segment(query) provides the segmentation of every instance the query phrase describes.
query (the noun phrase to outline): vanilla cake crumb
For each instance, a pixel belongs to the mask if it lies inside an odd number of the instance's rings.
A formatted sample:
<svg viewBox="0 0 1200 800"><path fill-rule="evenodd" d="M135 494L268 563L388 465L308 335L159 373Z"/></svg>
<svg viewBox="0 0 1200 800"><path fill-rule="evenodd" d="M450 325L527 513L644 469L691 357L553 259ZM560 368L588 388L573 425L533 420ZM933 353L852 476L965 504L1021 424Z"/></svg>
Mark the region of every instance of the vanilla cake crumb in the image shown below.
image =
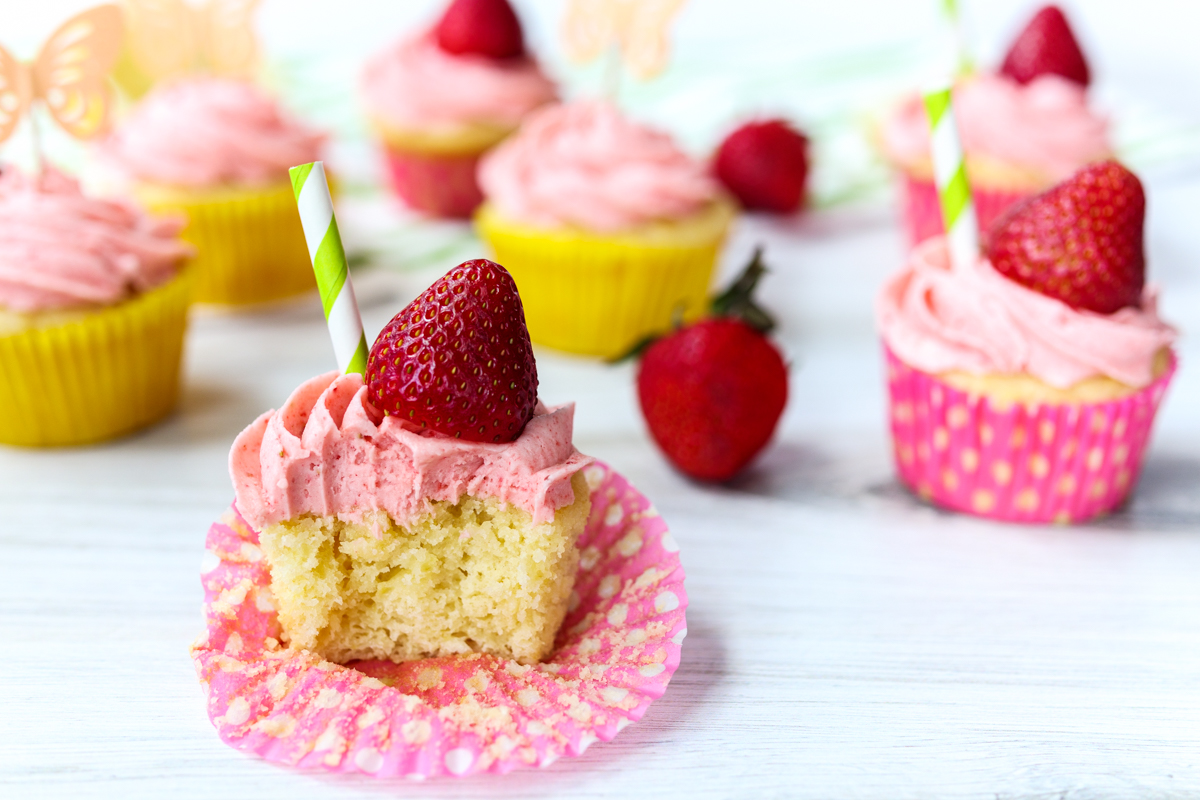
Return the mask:
<svg viewBox="0 0 1200 800"><path fill-rule="evenodd" d="M268 526L260 533L260 543L270 565L272 590L285 638L291 646L306 649L338 664L357 659L409 660L481 651L523 663L535 663L548 655L566 610L579 558L576 541L588 518L591 496L581 472L572 479L575 502L558 510L550 523L534 524L530 513L492 498L465 496L457 503L435 502L431 511L402 527L395 525L384 511L369 515L360 524L310 515Z"/></svg>

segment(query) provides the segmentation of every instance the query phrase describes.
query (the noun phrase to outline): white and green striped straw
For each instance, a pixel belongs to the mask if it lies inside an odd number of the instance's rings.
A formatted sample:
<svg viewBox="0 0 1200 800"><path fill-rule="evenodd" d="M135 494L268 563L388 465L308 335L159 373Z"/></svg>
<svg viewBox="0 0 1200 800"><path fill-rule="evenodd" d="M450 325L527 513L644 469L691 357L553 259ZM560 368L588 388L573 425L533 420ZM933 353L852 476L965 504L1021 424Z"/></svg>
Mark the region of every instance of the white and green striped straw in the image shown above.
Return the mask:
<svg viewBox="0 0 1200 800"><path fill-rule="evenodd" d="M965 159L954 112L950 87L944 87L925 93L924 100L931 128L931 150L934 176L952 263L956 269L965 269L978 258L980 245L975 211L965 168Z"/></svg>
<svg viewBox="0 0 1200 800"><path fill-rule="evenodd" d="M365 374L368 350L363 327L348 269L346 258L333 209L331 196L322 162L318 161L293 167L289 170L296 200L338 366L345 373Z"/></svg>

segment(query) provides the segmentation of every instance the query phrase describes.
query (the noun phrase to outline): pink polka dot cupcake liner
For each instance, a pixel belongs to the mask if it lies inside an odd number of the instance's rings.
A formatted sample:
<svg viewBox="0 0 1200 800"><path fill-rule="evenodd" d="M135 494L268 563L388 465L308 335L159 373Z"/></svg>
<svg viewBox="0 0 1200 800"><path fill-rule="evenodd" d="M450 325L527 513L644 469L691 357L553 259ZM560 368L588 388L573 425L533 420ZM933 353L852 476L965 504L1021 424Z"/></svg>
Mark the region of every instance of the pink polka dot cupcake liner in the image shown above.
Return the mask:
<svg viewBox="0 0 1200 800"><path fill-rule="evenodd" d="M579 541L581 560L568 612L548 661L530 666L486 655L457 656L408 662L362 661L341 665L281 644L281 631L271 594L269 570L254 530L233 507L209 529L203 575L207 629L192 647L192 658L207 698L207 711L222 741L273 762L311 769L413 779L507 772L520 767L545 767L565 755L580 755L596 741L609 741L662 695L678 665L686 631L684 577L674 540L650 502L611 468L597 462L584 470L592 493L592 513Z"/></svg>
<svg viewBox="0 0 1200 800"><path fill-rule="evenodd" d="M910 368L886 348L893 453L899 478L918 496L946 508L997 520L1032 523L1077 523L1112 511L1123 503L1135 485L1158 408L1177 366L1173 356L1168 371L1148 386L1119 400L1090 403L993 406L986 397L970 395L926 373Z"/></svg>
<svg viewBox="0 0 1200 800"><path fill-rule="evenodd" d="M910 244L914 246L929 238L945 233L936 187L932 180L919 179L905 174L901 189L905 225ZM994 221L1013 204L1031 196L1030 193L995 190L973 187L972 194L980 232L985 235Z"/></svg>

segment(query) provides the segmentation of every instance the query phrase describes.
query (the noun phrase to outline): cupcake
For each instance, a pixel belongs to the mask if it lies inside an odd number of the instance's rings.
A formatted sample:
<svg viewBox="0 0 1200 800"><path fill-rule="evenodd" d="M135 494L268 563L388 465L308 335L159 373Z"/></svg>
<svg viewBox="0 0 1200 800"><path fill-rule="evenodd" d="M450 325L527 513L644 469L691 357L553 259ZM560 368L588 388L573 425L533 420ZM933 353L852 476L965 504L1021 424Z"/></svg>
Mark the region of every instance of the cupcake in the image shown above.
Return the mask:
<svg viewBox="0 0 1200 800"><path fill-rule="evenodd" d="M886 283L877 301L877 316L886 348L894 451L899 477L912 491L944 507L998 519L1029 522L1077 522L1111 511L1123 502L1135 483L1156 411L1173 373L1175 331L1158 317L1155 290L1145 286L1142 241L1144 197L1138 178L1114 161L1087 166L1062 184L1011 209L992 229L985 256L965 267L952 269L944 237L934 237L913 250L904 268Z"/></svg>
<svg viewBox="0 0 1200 800"><path fill-rule="evenodd" d="M719 190L706 165L684 153L667 134L630 121L608 102L587 101L555 106L531 114L518 133L491 152L481 164L479 176L487 201L476 215L477 230L512 273L524 301L530 334L535 342L570 352L609 357L623 354L647 336L667 330L679 319L693 320L706 309L713 268L736 207Z"/></svg>
<svg viewBox="0 0 1200 800"><path fill-rule="evenodd" d="M157 422L173 409L178 398L179 372L189 295L188 275L181 268L192 250L177 237L182 220L149 218L127 203L83 196L76 181L52 169L35 179L7 167L0 176L0 443L32 446L77 445L113 438Z"/></svg>
<svg viewBox="0 0 1200 800"><path fill-rule="evenodd" d="M1080 166L1112 156L1107 119L1088 107L1087 87L1090 79L1085 61L1060 10L1050 5L1039 12L1014 43L999 73L975 73L959 78L954 87L955 112L980 230L985 231L1013 203L1041 192L1071 176ZM930 152L929 122L920 96L909 97L883 124L879 137L886 159L900 172L904 220L912 245L943 232Z"/></svg>
<svg viewBox="0 0 1200 800"><path fill-rule="evenodd" d="M290 166L316 160L325 137L284 114L275 102L252 84L230 79L194 78L162 84L147 95L103 146L104 159L119 172L136 198L152 212L182 213L189 221L181 236L196 246L194 298L199 302L236 305L280 299L311 290L315 282L287 171Z"/></svg>
<svg viewBox="0 0 1200 800"><path fill-rule="evenodd" d="M356 659L408 660L481 651L527 664L547 656L565 612L579 556L574 543L589 515L589 493L580 471L589 461L571 445L573 406L550 409L536 403L536 371L513 280L498 266L485 261L465 263L439 281L387 326L372 349L366 376L327 374L300 386L280 411L264 414L235 440L230 461L239 510L259 532L286 641L341 664ZM451 354L444 341L463 339L467 317L480 344ZM471 309L446 311L443 301L457 297ZM448 318L429 323L425 311L436 309ZM474 304L480 292L491 302ZM436 354L428 343L443 342Z"/></svg>
<svg viewBox="0 0 1200 800"><path fill-rule="evenodd" d="M556 99L555 87L525 50L520 25L507 0L455 0L434 28L399 42L367 61L361 80L361 93L370 123L383 144L391 183L399 198L414 209L439 217L468 218L483 200L476 178L479 157L514 131L529 112Z"/></svg>
<svg viewBox="0 0 1200 800"><path fill-rule="evenodd" d="M608 468L578 453L572 443L573 406L546 407L538 402L536 368L513 279L497 264L481 260L464 263L439 280L386 326L372 348L365 376L328 374L302 384L279 411L266 412L236 438L229 458L237 502L209 531L203 575L207 629L191 648L211 719L224 741L276 763L385 777L458 776L548 764L612 738L660 697L679 662L687 601L676 545L649 501Z"/></svg>

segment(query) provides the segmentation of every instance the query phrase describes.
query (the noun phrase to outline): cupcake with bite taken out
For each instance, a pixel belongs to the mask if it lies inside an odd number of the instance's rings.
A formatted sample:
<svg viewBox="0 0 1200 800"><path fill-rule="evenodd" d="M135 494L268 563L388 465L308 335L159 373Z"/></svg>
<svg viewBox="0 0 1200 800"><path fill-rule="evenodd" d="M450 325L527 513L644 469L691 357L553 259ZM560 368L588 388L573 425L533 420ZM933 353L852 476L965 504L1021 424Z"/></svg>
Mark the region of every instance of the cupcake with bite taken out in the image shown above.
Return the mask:
<svg viewBox="0 0 1200 800"><path fill-rule="evenodd" d="M516 134L483 159L479 175L487 200L476 216L477 230L513 274L524 300L530 334L535 342L570 352L610 357L622 354L649 335L669 330L677 319L693 320L705 310L714 265L735 211L734 203L723 194L705 164L682 151L669 135L629 120L607 101L584 101L550 107L533 114Z"/></svg>
<svg viewBox="0 0 1200 800"><path fill-rule="evenodd" d="M307 247L296 211L288 167L317 160L325 137L284 113L276 102L252 84L236 80L206 77L182 79L162 84L147 94L103 146L103 155L129 185L132 194L152 212L183 214L188 223L181 236L195 246L195 298L198 302L237 305L281 299L316 288Z"/></svg>
<svg viewBox="0 0 1200 800"><path fill-rule="evenodd" d="M998 73L982 72L963 76L954 87L955 110L980 230L985 231L1011 204L1041 192L1066 179L1084 165L1112 156L1107 119L1089 107L1087 91L1091 72L1062 12L1053 5L1042 8L1013 43ZM910 97L885 121L879 133L885 157L900 172L904 219L912 245L944 232L933 174L928 120L920 96Z"/></svg>
<svg viewBox="0 0 1200 800"><path fill-rule="evenodd" d="M361 94L371 124L383 144L391 183L396 193L410 207L437 217L468 218L483 199L475 176L479 157L514 131L526 114L556 99L556 88L526 51L520 23L507 0L453 0L435 27L391 46L368 61L361 77Z"/></svg>
<svg viewBox="0 0 1200 800"><path fill-rule="evenodd" d="M892 432L897 471L905 484L921 496L948 508L998 519L1029 522L1078 522L1114 510L1133 488L1158 406L1174 371L1175 330L1158 317L1155 289L1145 286L1143 244L1144 194L1139 179L1117 162L1105 161L1084 168L1051 190L1015 206L991 228L985 255L965 268L952 268L944 239L937 236L914 249L905 267L886 283L877 301L877 315L887 353Z"/></svg>
<svg viewBox="0 0 1200 800"><path fill-rule="evenodd" d="M159 421L174 408L178 397L179 373L189 297L189 274L182 267L192 251L178 236L183 220L150 218L127 203L84 196L75 180L53 170L34 178L7 167L0 176L0 443L32 446L77 445L110 439Z"/></svg>

